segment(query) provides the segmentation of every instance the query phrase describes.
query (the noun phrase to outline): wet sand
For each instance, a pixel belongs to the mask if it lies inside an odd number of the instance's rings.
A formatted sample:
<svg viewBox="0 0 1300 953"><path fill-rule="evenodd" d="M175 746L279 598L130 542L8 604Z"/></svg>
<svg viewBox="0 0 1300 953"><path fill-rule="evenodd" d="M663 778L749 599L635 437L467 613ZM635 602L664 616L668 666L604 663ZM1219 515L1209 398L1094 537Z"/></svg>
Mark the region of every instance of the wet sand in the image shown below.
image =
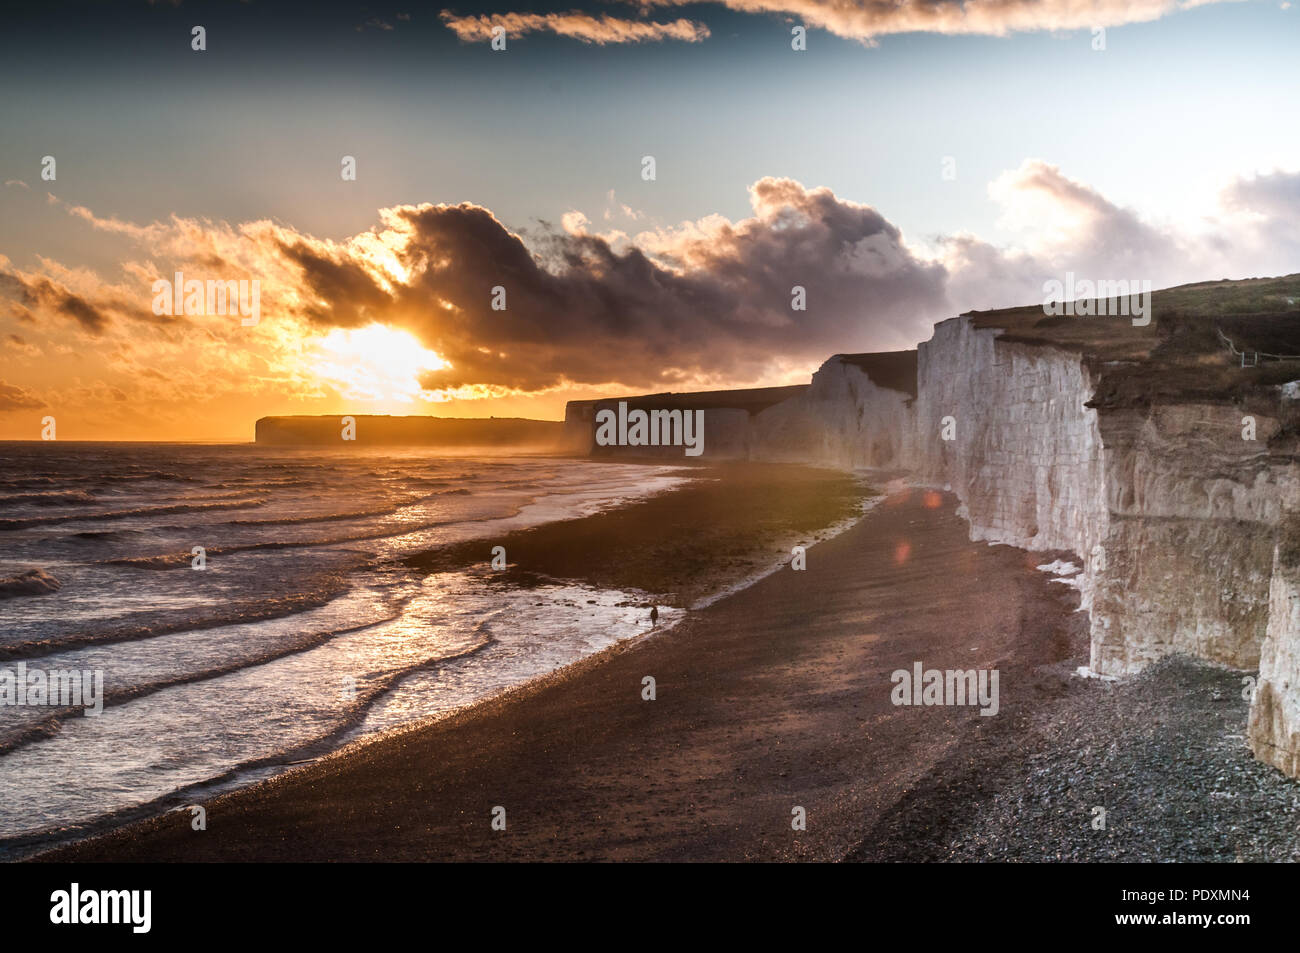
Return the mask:
<svg viewBox="0 0 1300 953"><path fill-rule="evenodd" d="M788 464L720 463L684 469L691 481L668 492L637 500L592 515L547 523L486 542L480 539L440 547L409 557L407 565L424 572L459 570L487 561L491 544L504 546L509 569L491 574L493 585L529 586L545 577L575 580L602 589L637 589L657 595L659 604L687 607L773 565L776 556L789 556L792 540L807 545L828 527L857 516L871 489L853 476L841 472Z"/></svg>
<svg viewBox="0 0 1300 953"><path fill-rule="evenodd" d="M1075 593L1033 568L1045 558L970 541L952 495L911 489L892 496L846 533L809 548L806 572L786 568L690 617L677 627L611 650L447 719L405 730L207 803L207 831L191 831L188 814L170 814L41 856L53 860L448 860L838 860L856 852L877 823L940 763L960 763L965 749L975 757L988 737L1021 731L1043 706L1066 691L1062 673L1080 652L1083 620ZM895 707L890 700L890 673L919 661L928 668L999 669L1001 711L982 718L974 707ZM794 807L807 810L807 830L791 830ZM656 700L642 700L644 677L656 679ZM506 830L493 830L492 813L505 807Z"/></svg>

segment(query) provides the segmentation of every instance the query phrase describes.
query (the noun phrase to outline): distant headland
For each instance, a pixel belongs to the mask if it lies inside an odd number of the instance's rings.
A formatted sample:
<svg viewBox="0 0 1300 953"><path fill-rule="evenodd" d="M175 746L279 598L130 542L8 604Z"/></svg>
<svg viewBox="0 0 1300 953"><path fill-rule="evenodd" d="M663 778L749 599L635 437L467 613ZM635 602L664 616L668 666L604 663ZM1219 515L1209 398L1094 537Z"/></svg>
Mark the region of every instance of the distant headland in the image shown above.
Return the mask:
<svg viewBox="0 0 1300 953"><path fill-rule="evenodd" d="M255 422L255 439L258 444L285 446L346 445L343 440L361 445L465 447L505 447L539 450L561 450L563 422L515 418L443 418L424 416L353 415L262 417Z"/></svg>

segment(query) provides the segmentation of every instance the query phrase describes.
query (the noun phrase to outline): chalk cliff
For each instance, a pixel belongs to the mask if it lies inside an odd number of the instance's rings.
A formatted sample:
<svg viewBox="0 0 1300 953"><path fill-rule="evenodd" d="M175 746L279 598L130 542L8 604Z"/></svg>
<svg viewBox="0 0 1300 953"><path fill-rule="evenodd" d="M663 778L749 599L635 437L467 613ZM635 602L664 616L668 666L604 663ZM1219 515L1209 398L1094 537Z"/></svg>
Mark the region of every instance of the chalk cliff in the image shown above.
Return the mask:
<svg viewBox="0 0 1300 953"><path fill-rule="evenodd" d="M1296 401L1283 377L1300 369L1283 361L1261 369L1234 365L1232 352L1207 353L1173 326L1135 350L1132 340L1095 348L1056 344L992 315L959 317L937 325L932 339L920 346L912 467L927 479L950 486L961 499L972 537L1032 549L1063 549L1079 554L1082 606L1090 610L1091 669L1105 675L1128 675L1171 653L1185 653L1244 670L1261 668L1248 731L1256 755L1295 777L1300 770L1300 568L1300 531L1287 514L1300 507L1300 461ZM1285 318L1300 332L1300 314ZM1115 326L1117 339L1135 334Z"/></svg>
<svg viewBox="0 0 1300 953"><path fill-rule="evenodd" d="M998 329L979 327L967 316L937 324L933 338L920 346L916 469L930 481L950 486L962 501L963 514L970 522L972 538L1030 549L1075 551L1084 561L1083 607L1089 607L1096 568L1091 556L1106 537L1109 523L1105 497L1105 453L1098 429L1098 413L1086 405L1092 393L1092 378L1077 356L1054 348L1000 341Z"/></svg>
<svg viewBox="0 0 1300 953"><path fill-rule="evenodd" d="M1300 357L1300 312L1259 312L1274 279L1252 282L1220 282L1156 292L1155 320L1135 326L1130 317L1047 317L1039 307L963 315L940 323L917 351L880 355L835 355L818 369L807 388L731 422L726 454L849 469L866 467L907 470L958 495L972 538L1035 550L1065 550L1077 555L1082 606L1090 612L1090 669L1102 675L1129 676L1168 654L1185 653L1259 675L1249 726L1249 744L1259 758L1300 777L1300 516Z"/></svg>
<svg viewBox="0 0 1300 953"><path fill-rule="evenodd" d="M1246 406L1166 397L1140 406L1097 406L1094 397L1101 373L1081 353L1006 336L965 316L937 325L933 339L921 346L917 425L921 439L916 468L931 480L950 485L962 501L973 537L1035 550L1066 549L1080 556L1083 607L1091 610L1091 667L1100 674L1127 675L1172 652L1185 652L1242 669L1256 666L1267 623L1273 545L1286 506L1300 505L1300 476L1293 449L1268 449L1282 428L1281 416L1250 407L1255 429L1253 439L1242 439Z"/></svg>
<svg viewBox="0 0 1300 953"><path fill-rule="evenodd" d="M914 427L912 403L916 393L916 351L868 355L835 355L816 370L806 391L762 411L756 417L750 442L752 459L782 462L795 462L845 469L868 467L898 468L911 466Z"/></svg>
<svg viewBox="0 0 1300 953"><path fill-rule="evenodd" d="M1300 544L1300 525L1294 525L1295 517L1284 541L1276 547L1270 584L1267 630L1261 653L1259 677L1251 707L1247 741L1258 759L1273 765L1292 777L1300 777Z"/></svg>
<svg viewBox="0 0 1300 953"><path fill-rule="evenodd" d="M808 384L791 386L688 393L671 392L606 399L571 401L567 403L563 428L565 447L571 451L596 455L641 459L658 458L689 461L697 457L686 457L682 444L599 446L596 441L597 415L602 411L609 411L617 417L619 403L626 404L628 410L689 412L702 411L704 415L702 457L706 459L755 459L756 418L771 406L796 401L808 388Z"/></svg>

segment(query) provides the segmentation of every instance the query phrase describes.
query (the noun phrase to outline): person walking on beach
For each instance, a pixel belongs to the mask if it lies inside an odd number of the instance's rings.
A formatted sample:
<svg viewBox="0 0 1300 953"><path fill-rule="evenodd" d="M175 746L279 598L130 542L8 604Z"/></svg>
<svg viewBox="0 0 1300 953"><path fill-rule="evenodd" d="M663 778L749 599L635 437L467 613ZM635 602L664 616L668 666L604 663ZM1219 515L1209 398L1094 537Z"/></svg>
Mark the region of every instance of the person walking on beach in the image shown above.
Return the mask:
<svg viewBox="0 0 1300 953"><path fill-rule="evenodd" d="M657 625L657 621L659 616L657 606L652 606L650 614L650 619L653 626Z"/></svg>

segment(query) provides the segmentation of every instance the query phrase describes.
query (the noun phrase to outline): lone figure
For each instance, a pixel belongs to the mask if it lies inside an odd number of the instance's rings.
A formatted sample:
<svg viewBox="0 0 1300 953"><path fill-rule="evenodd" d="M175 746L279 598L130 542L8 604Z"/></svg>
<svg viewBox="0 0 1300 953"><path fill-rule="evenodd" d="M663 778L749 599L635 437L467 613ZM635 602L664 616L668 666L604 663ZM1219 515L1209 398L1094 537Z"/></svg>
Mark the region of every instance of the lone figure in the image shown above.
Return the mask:
<svg viewBox="0 0 1300 953"><path fill-rule="evenodd" d="M657 606L652 606L650 614L650 619L653 627L655 624L656 626L659 615L657 608Z"/></svg>

